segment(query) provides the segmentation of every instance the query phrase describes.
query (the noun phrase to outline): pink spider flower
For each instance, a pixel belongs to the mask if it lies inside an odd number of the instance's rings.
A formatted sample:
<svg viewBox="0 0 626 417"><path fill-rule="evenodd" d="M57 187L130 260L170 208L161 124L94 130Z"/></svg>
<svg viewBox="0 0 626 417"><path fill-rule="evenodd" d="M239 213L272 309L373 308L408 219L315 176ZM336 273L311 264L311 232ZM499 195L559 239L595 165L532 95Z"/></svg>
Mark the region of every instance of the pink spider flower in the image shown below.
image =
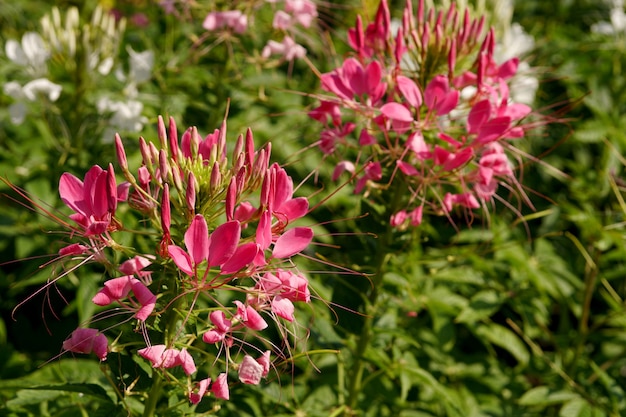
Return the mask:
<svg viewBox="0 0 626 417"><path fill-rule="evenodd" d="M241 302L237 300L233 301L237 307L237 313L236 317L247 327L253 330L259 331L264 329L268 327L267 323L261 316L253 307L249 305L245 305Z"/></svg>
<svg viewBox="0 0 626 417"><path fill-rule="evenodd" d="M308 287L308 280L303 276L288 270L279 269L274 273L269 272L260 277L255 286L256 294L250 294L247 301L262 309L267 303L273 313L282 318L288 321L294 321L294 314L295 308L292 302L310 302L310 293Z"/></svg>
<svg viewBox="0 0 626 417"><path fill-rule="evenodd" d="M119 266L118 270L126 275L133 276L137 276L145 285L149 285L152 281L151 277L152 271L143 270L152 264L151 258L154 258L153 255L138 255L134 257L125 261Z"/></svg>
<svg viewBox="0 0 626 417"><path fill-rule="evenodd" d="M98 331L97 329L87 328L78 328L73 331L70 337L63 342L63 349L76 353L83 353L87 354L93 352L102 362L106 359L108 351L108 342L106 336Z"/></svg>
<svg viewBox="0 0 626 417"><path fill-rule="evenodd" d="M391 20L388 4L386 0L382 0L379 5L374 21L368 25L364 31L361 16L357 16L357 28L348 30L348 38L350 46L359 53L360 57L370 57L375 53L384 53L386 45L390 35Z"/></svg>
<svg viewBox="0 0 626 417"><path fill-rule="evenodd" d="M214 31L226 28L231 29L236 33L240 34L246 31L248 23L247 15L238 10L229 10L231 11L215 12L209 13L205 18L202 25L207 31Z"/></svg>
<svg viewBox="0 0 626 417"><path fill-rule="evenodd" d="M209 236L207 223L202 215L196 214L193 219L187 231L184 236L184 240L187 251L175 245L168 246L169 255L182 272L190 276L198 278L198 266L206 260L209 268L222 266L222 272L233 272L240 269L247 264L256 256L256 251L237 251L241 232L241 227L239 221L233 220L218 226ZM240 256L243 252L247 257L233 257L237 252Z"/></svg>
<svg viewBox="0 0 626 417"><path fill-rule="evenodd" d="M322 88L327 91L331 92L343 99L352 101L356 95L361 101L367 97L367 102L374 105L381 99L385 92L387 87L386 83L382 82L383 68L381 64L377 61L372 61L364 67L359 61L353 58L346 59L341 67L329 73L322 74L321 78Z"/></svg>
<svg viewBox="0 0 626 417"><path fill-rule="evenodd" d="M263 49L261 55L264 58L268 58L273 55L280 55L287 61L291 61L302 58L306 55L307 51L303 46L297 43L289 36L285 36L281 42L277 42L273 40L269 40L265 47Z"/></svg>
<svg viewBox="0 0 626 417"><path fill-rule="evenodd" d="M240 381L246 384L258 385L263 377L268 375L270 362L269 360L270 352L266 351L259 359L255 359L248 355L245 355L242 361L239 365L238 374Z"/></svg>
<svg viewBox="0 0 626 417"><path fill-rule="evenodd" d="M156 297L142 282L130 275L111 279L105 282L104 287L94 296L92 300L96 305L105 306L110 304L116 301L121 302L128 297L128 295L132 290L135 300L129 299L132 311L136 310L134 317L141 321L145 321L150 315L154 309L156 304Z"/></svg>
<svg viewBox="0 0 626 417"><path fill-rule="evenodd" d="M229 400L229 389L227 379L227 373L220 373L211 387L211 391L215 396L216 398L225 400Z"/></svg>
<svg viewBox="0 0 626 417"><path fill-rule="evenodd" d="M193 404L198 404L201 400L207 391L210 383L211 383L211 378L206 378L201 380L196 383L196 389L189 392L189 401Z"/></svg>
<svg viewBox="0 0 626 417"><path fill-rule="evenodd" d="M93 166L86 174L82 181L70 173L62 174L59 184L59 193L63 202L75 212L69 217L86 230L84 235L89 236L102 234L106 232L115 230L119 227L115 222L114 217L118 201L124 201L128 196L128 184L117 185L112 165L110 163L108 169L104 170L97 165Z"/></svg>
<svg viewBox="0 0 626 417"><path fill-rule="evenodd" d="M196 367L192 357L185 348L181 350L170 348L166 348L166 346L161 344L162 345L154 345L138 350L139 355L148 360L152 363L153 368L172 368L177 366L181 366L185 373L189 375L196 372Z"/></svg>
<svg viewBox="0 0 626 417"><path fill-rule="evenodd" d="M213 325L214 325L214 329L207 331L203 336L203 341L210 344L218 343L219 341L223 341L231 330L232 323L231 320L226 319L225 313L221 310L217 310L209 313L209 318Z"/></svg>

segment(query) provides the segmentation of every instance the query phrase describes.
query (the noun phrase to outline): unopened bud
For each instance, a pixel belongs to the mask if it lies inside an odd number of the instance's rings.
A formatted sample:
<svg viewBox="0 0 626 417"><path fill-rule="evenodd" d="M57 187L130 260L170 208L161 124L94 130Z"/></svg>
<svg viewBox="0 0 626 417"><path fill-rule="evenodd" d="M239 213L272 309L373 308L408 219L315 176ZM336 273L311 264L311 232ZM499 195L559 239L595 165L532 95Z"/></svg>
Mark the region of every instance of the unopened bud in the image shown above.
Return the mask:
<svg viewBox="0 0 626 417"><path fill-rule="evenodd" d="M159 153L159 162L160 176L163 183L167 183L171 176L171 169L168 160L167 154L165 150L161 149Z"/></svg>
<svg viewBox="0 0 626 417"><path fill-rule="evenodd" d="M164 121L161 115L159 115L158 118L157 128L157 132L160 143L161 149L167 150L168 146L166 129Z"/></svg>
<svg viewBox="0 0 626 417"><path fill-rule="evenodd" d="M150 173L153 173L153 163L150 148L143 137L139 137L139 146L142 157L143 164L144 164Z"/></svg>
<svg viewBox="0 0 626 417"><path fill-rule="evenodd" d="M189 212L193 215L195 214L196 190L196 180L194 174L190 171L187 178L186 189L186 201L187 207Z"/></svg>
<svg viewBox="0 0 626 417"><path fill-rule="evenodd" d="M236 202L237 188L236 182L234 178L231 179L227 192L225 203L225 209L226 213L227 221L233 220L234 216L234 211Z"/></svg>
<svg viewBox="0 0 626 417"><path fill-rule="evenodd" d="M213 164L211 172L210 181L210 188L212 193L214 193L218 191L221 186L222 177L220 167L216 160Z"/></svg>
<svg viewBox="0 0 626 417"><path fill-rule="evenodd" d="M119 164L123 171L126 172L128 171L128 163L127 158L123 144L120 136L116 132L115 137L115 146L117 158Z"/></svg>
<svg viewBox="0 0 626 417"><path fill-rule="evenodd" d="M161 224L162 230L164 234L170 234L171 218L171 213L170 198L169 185L165 182L163 189L161 204Z"/></svg>
<svg viewBox="0 0 626 417"><path fill-rule="evenodd" d="M252 130L249 127L246 132L245 142L246 164L249 168L252 168L254 161L254 154L255 156L254 147L254 142Z"/></svg>
<svg viewBox="0 0 626 417"><path fill-rule="evenodd" d="M171 156L174 161L178 160L179 149L178 140L177 127L174 119L171 116L169 119L169 136L170 150Z"/></svg>

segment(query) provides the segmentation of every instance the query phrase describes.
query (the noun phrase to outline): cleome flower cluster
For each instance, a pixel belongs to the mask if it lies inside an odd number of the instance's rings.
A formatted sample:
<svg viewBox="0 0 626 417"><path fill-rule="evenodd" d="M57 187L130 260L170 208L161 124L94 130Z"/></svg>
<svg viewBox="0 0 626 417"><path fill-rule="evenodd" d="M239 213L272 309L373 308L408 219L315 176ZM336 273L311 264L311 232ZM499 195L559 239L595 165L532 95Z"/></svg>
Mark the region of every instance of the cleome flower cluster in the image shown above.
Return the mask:
<svg viewBox="0 0 626 417"><path fill-rule="evenodd" d="M398 201L390 218L391 225L400 228L420 225L425 211L448 216L457 207L467 210L476 209L498 197L496 191L501 184L523 197L509 157L515 150L512 141L523 137L531 124L526 120L532 111L529 105L513 101L510 93L511 81L518 71L520 61L517 56L498 63L494 54L496 44L495 29L486 27L485 18L474 19L468 10L459 11L454 3L446 10L426 10L424 0L419 0L416 10L407 0L400 24L393 24L386 0L382 0L374 20L366 26L359 15L355 27L349 30L348 43L354 52L332 71L321 75L321 88L329 94L320 95L320 103L308 115L324 125L318 144L325 156L336 160L333 181L347 171L355 181L355 193L372 194L399 184L400 196L386 201Z"/></svg>
<svg viewBox="0 0 626 417"><path fill-rule="evenodd" d="M143 336L144 346L124 345L119 342L122 325L99 329L95 320L75 330L63 344L64 351L96 354L103 362L111 352L125 351L143 358L152 365L154 373L167 373L168 380L175 380L175 368L182 369L187 381L180 383L194 405L211 392L216 398L228 400L231 371L245 384L257 384L270 372L272 351L278 350L262 333L274 321L285 340L289 332L286 326L295 320L295 303L311 301L307 278L289 261L309 245L313 237L312 228L292 225L309 211L306 197L294 197L293 180L279 164L270 164L271 144L255 151L252 131L239 136L230 159L226 153L226 122L212 133L202 137L195 127L187 129L180 138L174 120L169 119L169 127L159 116L157 144L139 138L142 165L132 171L120 135L115 136L117 158L125 181L119 183L112 164L105 168L94 166L81 179L69 173L63 174L58 185L61 199L72 211L71 242L59 251L60 259L79 261L78 267L92 261L104 265L108 277L91 301L98 306L111 308L98 316L119 317L126 314L128 319ZM130 235L145 239L153 250L140 252L117 238ZM138 216L141 229L126 228L123 220L130 215Z"/></svg>

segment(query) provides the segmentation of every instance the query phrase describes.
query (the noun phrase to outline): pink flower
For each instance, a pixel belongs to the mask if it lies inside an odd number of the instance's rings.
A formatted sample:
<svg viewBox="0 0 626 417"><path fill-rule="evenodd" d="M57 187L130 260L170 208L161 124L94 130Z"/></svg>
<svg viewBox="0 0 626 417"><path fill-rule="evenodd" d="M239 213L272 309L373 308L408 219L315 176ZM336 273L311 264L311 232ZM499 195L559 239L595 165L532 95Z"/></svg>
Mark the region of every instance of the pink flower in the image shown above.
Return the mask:
<svg viewBox="0 0 626 417"><path fill-rule="evenodd" d="M224 339L227 333L231 331L232 322L226 319L224 312L219 310L217 310L210 313L209 316L210 320L216 328L210 330L203 335L203 341L211 344L216 343Z"/></svg>
<svg viewBox="0 0 626 417"><path fill-rule="evenodd" d="M109 305L115 301L119 302L127 297L131 290L134 294L136 301L130 299L132 306L139 305L132 309L137 309L135 316L139 321L145 321L153 311L156 303L156 297L142 282L131 276L123 276L106 281L103 288L94 296L92 300L96 305L103 306Z"/></svg>
<svg viewBox="0 0 626 417"><path fill-rule="evenodd" d="M264 329L268 327L267 323L261 316L253 307L249 305L245 305L239 301L234 301L237 307L237 317L243 322L245 326L253 330L259 331Z"/></svg>
<svg viewBox="0 0 626 417"><path fill-rule="evenodd" d="M238 10L230 10L232 11L216 12L212 12L208 14L203 22L203 28L209 31L215 31L224 28L230 28L236 33L240 34L246 32L248 21L247 16Z"/></svg>
<svg viewBox="0 0 626 417"><path fill-rule="evenodd" d="M240 381L245 384L249 384L258 385L261 379L264 370L263 366L250 356L245 354L243 361L239 366L238 374Z"/></svg>
<svg viewBox="0 0 626 417"><path fill-rule="evenodd" d="M123 197L127 191L126 185L117 186L112 164L106 171L95 164L87 173L82 181L73 175L66 172L61 177L59 184L59 193L63 202L76 212L69 217L84 228L86 237L104 233L108 230L114 230L116 226L112 224L118 201L118 190Z"/></svg>
<svg viewBox="0 0 626 417"><path fill-rule="evenodd" d="M293 61L294 59L303 58L306 54L306 49L302 46L298 44L289 36L285 36L282 42L277 42L273 40L269 40L267 44L263 49L261 55L264 58L268 58L273 55L281 55L287 61Z"/></svg>
<svg viewBox="0 0 626 417"><path fill-rule="evenodd" d="M196 392L192 391L189 394L189 401L193 404L198 404L201 400L205 394L211 382L211 378L206 378L196 383L196 387L197 391Z"/></svg>
<svg viewBox="0 0 626 417"><path fill-rule="evenodd" d="M443 75L437 75L428 84L424 92L424 102L428 108L435 111L438 116L447 115L457 106L460 94L458 90L451 89L447 77Z"/></svg>
<svg viewBox="0 0 626 417"><path fill-rule="evenodd" d="M154 368L171 368L177 366L181 366L186 374L189 375L197 371L193 359L186 349L179 350L175 349L169 349L164 345L154 345L138 351L139 355L151 362Z"/></svg>
<svg viewBox="0 0 626 417"><path fill-rule="evenodd" d="M63 342L63 349L77 353L95 353L101 361L105 360L108 352L108 343L106 337L96 329L86 328L78 328L72 332L71 336Z"/></svg>
<svg viewBox="0 0 626 417"><path fill-rule="evenodd" d="M170 256L176 265L185 273L190 276L197 276L197 267L204 261L208 261L208 266L213 267L223 265L235 254L240 238L241 229L239 221L234 220L223 224L217 227L209 237L208 228L206 221L202 215L197 214L193 219L187 231L184 236L185 245L188 252L175 245L168 246L168 251Z"/></svg>
<svg viewBox="0 0 626 417"><path fill-rule="evenodd" d="M227 379L227 373L220 373L214 383L212 384L211 389L216 398L220 399L229 400L229 389Z"/></svg>
<svg viewBox="0 0 626 417"><path fill-rule="evenodd" d="M321 78L322 88L337 95L342 98L351 101L355 95L359 97L368 96L372 105L379 101L386 91L386 83L381 82L382 76L382 66L379 62L374 60L364 67L359 61L353 58L347 58L341 67L329 73L323 74Z"/></svg>

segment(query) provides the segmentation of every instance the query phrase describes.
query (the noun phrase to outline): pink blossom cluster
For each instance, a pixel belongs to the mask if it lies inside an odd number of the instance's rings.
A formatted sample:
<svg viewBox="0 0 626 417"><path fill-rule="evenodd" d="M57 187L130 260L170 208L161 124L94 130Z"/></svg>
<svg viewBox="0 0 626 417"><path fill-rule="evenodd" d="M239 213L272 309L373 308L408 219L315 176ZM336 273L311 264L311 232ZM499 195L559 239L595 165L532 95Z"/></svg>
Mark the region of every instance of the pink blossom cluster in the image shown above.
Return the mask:
<svg viewBox="0 0 626 417"><path fill-rule="evenodd" d="M226 123L208 135L202 137L195 127L187 129L180 138L174 120L169 119L169 127L159 116L157 144L139 139L142 165L131 173L122 139L117 134L115 141L118 162L126 181L118 184L112 164L106 170L94 165L81 180L68 172L62 175L59 186L62 201L73 211L72 242L59 251L59 258L81 260L79 266L90 261L104 264L110 276L91 301L99 307L112 306L110 318L127 314L143 333L146 345L131 352L149 361L157 373L180 367L189 380L188 399L196 405L208 393L222 399L229 399L228 369L236 370L241 383L258 385L271 368L270 351L257 346L275 346L260 333L274 321L282 334L286 334L284 327L295 320L295 303L311 301L307 278L296 269L289 259L305 250L313 239L311 227L292 225L310 211L306 197L295 197L293 180L281 166L270 162L271 144L256 150L251 130L238 137L230 159L226 155ZM114 330L80 327L63 344L63 350L78 353L94 353L103 361L111 351L124 350L123 346L109 346L105 333ZM154 327L153 323L166 320L173 306L187 306L186 318L178 329L153 342L148 335L158 333L164 324ZM150 253L138 253L116 242L117 237L131 233L150 236L154 251ZM118 214L123 204L125 212L134 211L144 218L145 230L127 230ZM210 376L217 361L225 367L212 379L208 377L193 381L198 369ZM219 291L231 293L232 305L222 305ZM255 359L245 351L252 347L258 351ZM203 299L203 314L193 309ZM184 325L192 316L194 325L192 330ZM201 333L197 334L197 323L206 323ZM118 265L114 259L126 259Z"/></svg>
<svg viewBox="0 0 626 417"><path fill-rule="evenodd" d="M247 7L245 12L240 10L215 11L208 13L203 22L203 28L211 32L226 30L240 35L246 32L253 19L249 15L250 11L263 7L263 3L282 4L283 8L275 11L272 23L274 29L284 33L283 39L280 41L269 39L261 53L262 58L267 59L276 55L287 61L302 58L306 55L306 49L295 41L298 30L302 28L307 29L313 25L318 15L316 4L310 0L267 0L258 5Z"/></svg>
<svg viewBox="0 0 626 417"><path fill-rule="evenodd" d="M473 19L468 10L459 11L454 3L446 10L425 9L424 0L419 0L416 12L410 0L406 2L400 25L394 33L387 1L382 0L374 20L366 26L360 16L348 34L348 42L354 52L342 62L341 66L321 76L321 86L329 95L320 96L320 105L309 112L309 116L325 125L318 143L323 154L336 160L333 181L347 171L356 181L355 192L369 194L390 188L392 184L403 184L394 188L403 195L390 218L391 225L401 228L420 225L424 211L447 215L457 207L474 210L497 197L498 186L502 185L522 195L508 153L515 150L510 140L522 138L531 124L525 120L532 110L528 105L512 102L509 92L510 79L517 73L519 58L513 58L501 63L495 62L494 51L496 42L494 29L486 28L484 17Z"/></svg>

